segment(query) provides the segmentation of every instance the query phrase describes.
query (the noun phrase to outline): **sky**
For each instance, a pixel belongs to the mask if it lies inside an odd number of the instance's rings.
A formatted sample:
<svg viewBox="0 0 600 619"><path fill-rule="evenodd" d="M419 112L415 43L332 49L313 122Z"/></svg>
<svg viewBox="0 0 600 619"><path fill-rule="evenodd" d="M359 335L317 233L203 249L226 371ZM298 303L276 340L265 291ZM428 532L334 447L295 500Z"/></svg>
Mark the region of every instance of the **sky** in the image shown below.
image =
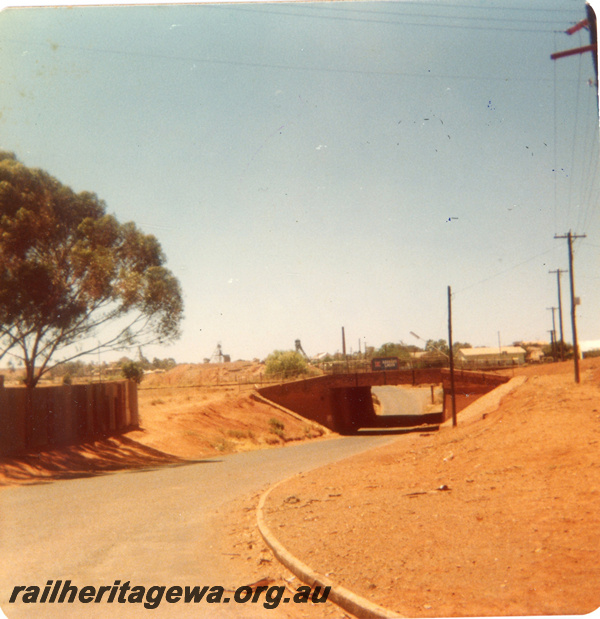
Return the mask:
<svg viewBox="0 0 600 619"><path fill-rule="evenodd" d="M219 343L232 360L264 358L274 350L292 349L299 338L307 354L341 351L343 326L348 352L393 341L422 346L427 339L448 339L448 287L452 290L453 340L480 346L508 345L517 340L549 340L557 294L556 269L569 269L566 232L587 236L573 242L579 341L600 339L598 120L596 78L590 53L551 61L553 52L589 44L587 29L568 37L563 31L585 17L585 4L578 0L437 1L268 3L4 9L0 14L0 149L11 151L27 166L42 168L76 191L93 191L120 222L133 221L145 232L156 236L184 293L185 313L181 339L170 346L144 348L143 355L195 363L211 357ZM568 274L561 277L565 340L571 342Z"/></svg>

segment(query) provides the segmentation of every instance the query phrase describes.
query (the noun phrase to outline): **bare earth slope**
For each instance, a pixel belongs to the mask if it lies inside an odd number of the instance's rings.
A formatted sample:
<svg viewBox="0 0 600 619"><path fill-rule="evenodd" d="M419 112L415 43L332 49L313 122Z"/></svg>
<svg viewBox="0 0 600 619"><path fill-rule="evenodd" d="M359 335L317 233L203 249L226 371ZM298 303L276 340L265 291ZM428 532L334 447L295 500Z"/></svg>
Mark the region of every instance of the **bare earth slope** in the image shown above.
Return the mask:
<svg viewBox="0 0 600 619"><path fill-rule="evenodd" d="M314 423L286 413L257 398L251 381L259 379L264 368L260 363L236 362L228 364L190 364L178 366L165 374L152 374L144 378L139 391L140 429L115 437L19 457L0 457L0 485L29 483L84 476L92 476L118 470L159 466L226 453L283 446L292 442L303 441L334 434Z"/></svg>
<svg viewBox="0 0 600 619"><path fill-rule="evenodd" d="M468 426L449 428L436 433L404 436L393 444L290 480L273 491L266 505L267 523L282 543L301 560L339 584L402 615L415 617L559 614L585 614L600 606L600 457L600 360L594 359L582 363L582 384L574 385L572 363L523 369L528 381L501 402L500 408Z"/></svg>

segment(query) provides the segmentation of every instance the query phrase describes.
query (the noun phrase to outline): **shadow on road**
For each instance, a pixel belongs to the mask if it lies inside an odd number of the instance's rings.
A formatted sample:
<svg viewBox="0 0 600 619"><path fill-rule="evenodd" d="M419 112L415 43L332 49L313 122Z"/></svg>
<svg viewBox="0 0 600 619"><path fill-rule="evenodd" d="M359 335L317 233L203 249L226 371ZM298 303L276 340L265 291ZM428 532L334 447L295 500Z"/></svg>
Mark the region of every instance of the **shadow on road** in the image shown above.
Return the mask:
<svg viewBox="0 0 600 619"><path fill-rule="evenodd" d="M59 480L98 476L121 470L147 471L168 466L182 466L204 462L214 462L214 460L198 460L184 459L149 447L123 436L119 436L43 452L20 456L0 458L0 486L19 484L41 484Z"/></svg>
<svg viewBox="0 0 600 619"><path fill-rule="evenodd" d="M397 435L413 433L428 433L437 432L439 429L439 425L429 425L425 426L418 426L406 428L407 427L375 428L362 428L357 431L355 435L362 436L393 435Z"/></svg>

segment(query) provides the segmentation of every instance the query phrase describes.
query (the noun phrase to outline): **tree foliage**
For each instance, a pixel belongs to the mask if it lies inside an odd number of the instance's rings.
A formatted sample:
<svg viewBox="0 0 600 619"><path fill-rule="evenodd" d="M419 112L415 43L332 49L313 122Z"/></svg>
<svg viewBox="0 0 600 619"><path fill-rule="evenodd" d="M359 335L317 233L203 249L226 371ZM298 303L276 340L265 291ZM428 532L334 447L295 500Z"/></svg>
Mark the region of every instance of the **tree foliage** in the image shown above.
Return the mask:
<svg viewBox="0 0 600 619"><path fill-rule="evenodd" d="M276 350L267 357L266 361L265 374L269 376L277 375L286 378L294 377L308 372L308 365L306 359L298 352L294 350L284 351Z"/></svg>
<svg viewBox="0 0 600 619"><path fill-rule="evenodd" d="M387 342L374 352L374 356L379 357L397 357L405 360L410 358L411 353L421 351L417 346L403 344L403 342L397 343Z"/></svg>
<svg viewBox="0 0 600 619"><path fill-rule="evenodd" d="M142 381L144 374L144 370L141 364L137 362L133 361L127 361L121 365L121 371L125 379L132 380L138 384Z"/></svg>
<svg viewBox="0 0 600 619"><path fill-rule="evenodd" d="M174 358L159 359L155 357L152 362L150 366L152 369L159 370L169 370L174 368L177 364Z"/></svg>
<svg viewBox="0 0 600 619"><path fill-rule="evenodd" d="M447 357L449 353L449 347L447 342L444 338L436 341L430 339L426 343L425 350L429 352L437 352ZM460 349L473 347L469 343L453 342L453 356L455 356Z"/></svg>
<svg viewBox="0 0 600 619"><path fill-rule="evenodd" d="M52 379L59 378L69 375L73 378L80 378L85 376L91 374L93 365L87 364L81 360L76 360L74 361L70 361L53 367L49 372L49 374Z"/></svg>
<svg viewBox="0 0 600 619"><path fill-rule="evenodd" d="M59 363L65 363L88 353L124 349L135 344L147 344L171 341L179 336L179 325L184 313L179 282L164 265L165 258L156 237L142 233L132 222L120 224L113 215L107 214L104 202L91 192L76 193L42 170L25 167L12 153L0 152L0 358L8 353L22 360L27 372L26 385L32 388L51 367L50 361L61 351L65 356Z"/></svg>
<svg viewBox="0 0 600 619"><path fill-rule="evenodd" d="M557 359L564 358L565 360L569 360L573 358L573 346L561 340L558 340L553 348L551 344L548 344L542 348L545 357L550 358L554 357Z"/></svg>

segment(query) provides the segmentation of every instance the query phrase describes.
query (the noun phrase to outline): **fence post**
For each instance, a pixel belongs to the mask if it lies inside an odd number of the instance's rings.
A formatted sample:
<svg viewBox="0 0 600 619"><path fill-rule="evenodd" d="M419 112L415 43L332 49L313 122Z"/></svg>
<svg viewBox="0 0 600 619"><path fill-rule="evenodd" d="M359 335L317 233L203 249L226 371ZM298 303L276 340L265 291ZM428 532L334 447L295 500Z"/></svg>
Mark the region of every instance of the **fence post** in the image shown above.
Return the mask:
<svg viewBox="0 0 600 619"><path fill-rule="evenodd" d="M128 403L130 416L130 425L133 427L139 427L138 398L137 389L137 384L133 381L129 380L127 384L128 399Z"/></svg>

